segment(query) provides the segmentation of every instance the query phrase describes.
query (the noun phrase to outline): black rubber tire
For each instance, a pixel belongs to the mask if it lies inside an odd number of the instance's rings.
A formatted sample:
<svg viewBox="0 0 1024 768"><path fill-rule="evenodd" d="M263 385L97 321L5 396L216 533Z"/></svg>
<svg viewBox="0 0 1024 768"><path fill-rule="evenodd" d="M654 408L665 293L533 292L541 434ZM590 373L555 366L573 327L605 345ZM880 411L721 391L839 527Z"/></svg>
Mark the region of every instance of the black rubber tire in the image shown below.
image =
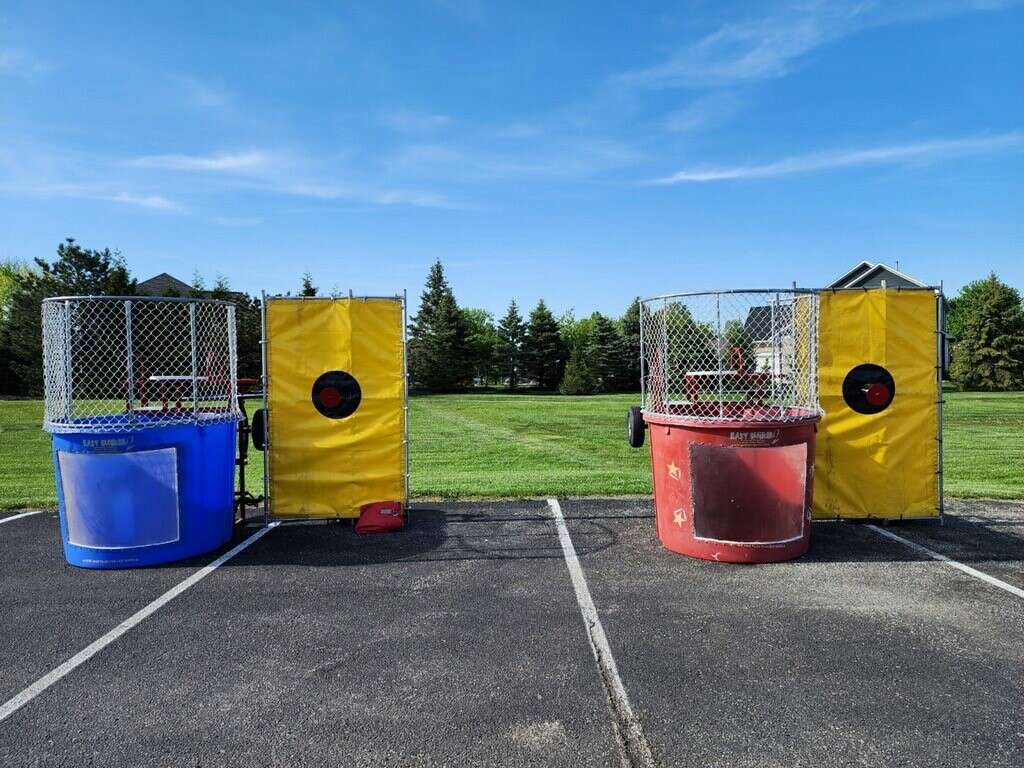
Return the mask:
<svg viewBox="0 0 1024 768"><path fill-rule="evenodd" d="M639 448L644 446L646 426L642 416L641 408L637 406L632 406L629 410L627 417L627 436L630 447Z"/></svg>
<svg viewBox="0 0 1024 768"><path fill-rule="evenodd" d="M251 438L253 445L257 450L262 451L265 449L264 439L265 437L265 411L259 408L252 416L250 428L251 432Z"/></svg>

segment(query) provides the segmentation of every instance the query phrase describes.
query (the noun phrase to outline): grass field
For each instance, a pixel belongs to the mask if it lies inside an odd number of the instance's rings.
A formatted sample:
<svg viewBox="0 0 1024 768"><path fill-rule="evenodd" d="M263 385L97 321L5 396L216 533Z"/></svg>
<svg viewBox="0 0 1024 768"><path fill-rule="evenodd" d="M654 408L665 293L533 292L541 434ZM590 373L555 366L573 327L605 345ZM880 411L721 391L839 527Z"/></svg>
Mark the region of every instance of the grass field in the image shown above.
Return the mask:
<svg viewBox="0 0 1024 768"><path fill-rule="evenodd" d="M602 495L650 493L650 480L647 450L631 450L625 441L625 410L638 399L635 395L577 397L489 395L417 396L411 400L411 492L416 497L506 497L556 495ZM968 497L1024 498L1024 393L946 393L945 423L947 495ZM55 504L48 435L41 431L41 401L0 401L0 509ZM254 490L262 489L262 462L254 451L246 478Z"/></svg>

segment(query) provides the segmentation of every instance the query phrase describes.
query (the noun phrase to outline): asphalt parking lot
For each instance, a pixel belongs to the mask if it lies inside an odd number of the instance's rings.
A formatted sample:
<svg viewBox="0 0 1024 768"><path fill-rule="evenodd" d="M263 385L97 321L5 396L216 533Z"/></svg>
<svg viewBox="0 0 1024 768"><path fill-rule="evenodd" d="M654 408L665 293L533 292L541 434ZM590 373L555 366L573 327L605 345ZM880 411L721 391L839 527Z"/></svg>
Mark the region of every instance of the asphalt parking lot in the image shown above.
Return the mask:
<svg viewBox="0 0 1024 768"><path fill-rule="evenodd" d="M49 511L0 524L0 707L20 697L24 702L0 721L0 766L330 765L775 766L1018 766L1024 764L1024 601L1024 585L1024 504L952 501L945 526L923 521L883 529L999 582L994 584L862 524L815 523L810 554L789 564L738 566L692 560L664 551L655 539L649 500L560 500L567 536L561 537L552 505L545 501L415 504L407 530L390 536L360 536L338 523L280 524L170 600L159 599L221 554L160 568L105 572L74 569L63 562L56 518ZM61 666L156 600L160 605L64 674ZM585 597L572 575L566 539L577 556ZM236 545L259 529L239 530Z"/></svg>

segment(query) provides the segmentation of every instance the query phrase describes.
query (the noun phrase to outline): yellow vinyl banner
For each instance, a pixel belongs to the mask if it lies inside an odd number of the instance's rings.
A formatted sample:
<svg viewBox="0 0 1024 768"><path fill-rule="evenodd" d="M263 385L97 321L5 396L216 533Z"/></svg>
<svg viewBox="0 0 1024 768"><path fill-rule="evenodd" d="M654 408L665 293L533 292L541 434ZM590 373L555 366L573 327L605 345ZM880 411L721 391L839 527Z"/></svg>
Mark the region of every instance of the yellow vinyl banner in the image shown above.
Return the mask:
<svg viewBox="0 0 1024 768"><path fill-rule="evenodd" d="M938 483L938 401L940 397L937 376L937 297L933 290L874 289L863 291L822 291L820 295L818 368L820 401L825 413L817 431L813 515L818 518L901 518L937 516L939 512Z"/></svg>
<svg viewBox="0 0 1024 768"><path fill-rule="evenodd" d="M358 517L362 505L376 502L405 500L405 404L403 307L401 299L356 298L334 299L271 298L266 301L270 502L273 515L287 517Z"/></svg>

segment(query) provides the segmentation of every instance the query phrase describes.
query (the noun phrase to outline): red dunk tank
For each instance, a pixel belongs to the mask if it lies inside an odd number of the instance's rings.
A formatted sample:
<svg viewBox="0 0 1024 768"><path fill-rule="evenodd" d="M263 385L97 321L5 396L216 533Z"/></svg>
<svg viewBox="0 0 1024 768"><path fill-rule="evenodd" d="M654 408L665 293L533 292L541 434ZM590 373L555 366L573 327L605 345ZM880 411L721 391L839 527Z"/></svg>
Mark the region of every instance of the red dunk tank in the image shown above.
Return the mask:
<svg viewBox="0 0 1024 768"><path fill-rule="evenodd" d="M809 549L816 424L820 417L816 388L816 295L795 289L674 294L641 302L641 351L643 408L632 408L628 421L630 444L638 448L649 432L657 534L666 549L699 558L736 563L775 562L799 557Z"/></svg>

